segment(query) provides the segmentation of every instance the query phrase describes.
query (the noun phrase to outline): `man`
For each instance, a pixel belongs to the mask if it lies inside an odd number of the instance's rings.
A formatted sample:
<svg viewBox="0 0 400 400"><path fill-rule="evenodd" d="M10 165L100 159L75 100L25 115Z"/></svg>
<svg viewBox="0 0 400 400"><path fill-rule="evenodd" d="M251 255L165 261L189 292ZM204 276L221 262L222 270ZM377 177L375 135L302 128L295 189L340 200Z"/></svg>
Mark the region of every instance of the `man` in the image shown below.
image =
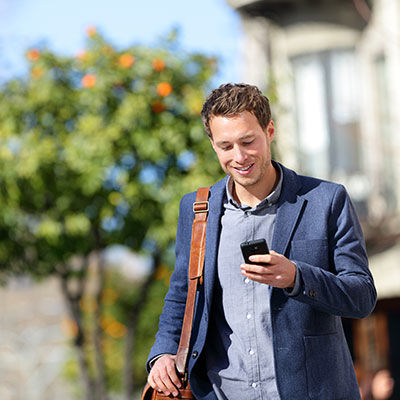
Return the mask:
<svg viewBox="0 0 400 400"><path fill-rule="evenodd" d="M346 191L341 185L302 176L271 160L270 146L275 134L268 100L256 87L243 84L226 84L213 91L203 105L202 120L212 146L227 177L213 186L210 191L203 285L199 288L192 334L190 359L188 365L190 385L196 398L203 400L214 399L349 400L360 398L351 357L346 343L340 317L363 318L371 312L376 302L376 290L369 270L362 232L355 212ZM182 197L176 244L176 262L155 342L149 357L149 384L159 391L176 396L181 386L174 365L185 306L194 193ZM271 248L270 254L253 256L254 265L244 264L239 243L264 237Z"/></svg>

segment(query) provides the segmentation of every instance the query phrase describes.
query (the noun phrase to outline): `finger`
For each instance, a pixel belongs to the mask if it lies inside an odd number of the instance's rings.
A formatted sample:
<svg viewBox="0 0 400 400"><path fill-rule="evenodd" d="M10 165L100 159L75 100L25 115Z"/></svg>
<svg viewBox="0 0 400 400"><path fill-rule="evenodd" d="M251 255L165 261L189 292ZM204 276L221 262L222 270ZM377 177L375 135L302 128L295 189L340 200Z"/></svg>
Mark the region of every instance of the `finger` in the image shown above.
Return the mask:
<svg viewBox="0 0 400 400"><path fill-rule="evenodd" d="M266 268L259 266L252 266L248 267L246 264L243 268L241 266L241 273L246 276L250 277L251 276L269 277L273 275L273 273Z"/></svg>
<svg viewBox="0 0 400 400"><path fill-rule="evenodd" d="M160 392L163 392L167 390L167 388L160 377L160 371L157 369L153 368L148 377L148 382L151 387L156 390Z"/></svg>
<svg viewBox="0 0 400 400"><path fill-rule="evenodd" d="M155 385L154 389L155 389L160 392L162 392L166 395L168 396L170 393L170 391L159 376L158 375L153 377Z"/></svg>
<svg viewBox="0 0 400 400"><path fill-rule="evenodd" d="M247 264L242 264L240 267L242 271L258 274L262 274L271 275L272 273L269 267L259 265Z"/></svg>
<svg viewBox="0 0 400 400"><path fill-rule="evenodd" d="M262 264L270 263L271 259L271 257L268 253L267 255L253 255L249 257L249 260L255 263L264 263Z"/></svg>
<svg viewBox="0 0 400 400"><path fill-rule="evenodd" d="M259 283L270 284L271 280L271 278L265 275L258 274L252 273L247 273L242 271L242 274L251 280Z"/></svg>
<svg viewBox="0 0 400 400"><path fill-rule="evenodd" d="M172 393L173 396L177 396L179 393L177 389L169 377L165 372L163 375L157 376L155 377L155 381L159 389L167 396Z"/></svg>
<svg viewBox="0 0 400 400"><path fill-rule="evenodd" d="M169 362L165 367L162 371L161 369L160 377L164 384L168 389L169 392L176 396L179 394L177 388L178 385L180 385L180 381L176 373L175 363L173 362ZM175 379L175 384L174 382Z"/></svg>
<svg viewBox="0 0 400 400"><path fill-rule="evenodd" d="M175 364L171 365L168 365L167 367L167 371L170 379L176 388L181 388L181 385L182 387L181 381L177 373L175 366Z"/></svg>
<svg viewBox="0 0 400 400"><path fill-rule="evenodd" d="M152 374L150 373L148 376L148 377L147 381L150 386L154 389L156 389L156 385L153 378Z"/></svg>
<svg viewBox="0 0 400 400"><path fill-rule="evenodd" d="M179 377L176 369L175 360L176 356L170 356L164 359L165 363L165 366L166 372L173 385L180 389L181 385L181 381Z"/></svg>
<svg viewBox="0 0 400 400"><path fill-rule="evenodd" d="M269 255L270 257L270 264L277 264L282 261L285 257L278 253L274 251L271 251Z"/></svg>

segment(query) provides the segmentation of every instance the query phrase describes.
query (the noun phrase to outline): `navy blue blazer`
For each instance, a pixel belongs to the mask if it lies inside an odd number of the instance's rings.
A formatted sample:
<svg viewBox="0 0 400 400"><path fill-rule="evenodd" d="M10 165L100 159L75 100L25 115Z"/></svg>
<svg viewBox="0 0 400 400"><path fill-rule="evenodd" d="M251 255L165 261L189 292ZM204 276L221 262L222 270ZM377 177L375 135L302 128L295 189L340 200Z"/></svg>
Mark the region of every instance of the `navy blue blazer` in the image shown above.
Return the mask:
<svg viewBox="0 0 400 400"><path fill-rule="evenodd" d="M374 308L376 301L376 292L368 264L363 235L354 209L344 187L337 184L299 175L282 166L284 176L282 192L278 204L274 235L270 248L295 262L301 281L301 292L296 296L289 296L284 289L273 288L270 301L275 366L277 385L282 400L303 400L307 399L330 400L351 400L360 398L352 361L342 328L341 317L360 318L367 316ZM188 367L191 387L197 399L202 400L216 399L206 375L203 350L208 335L214 335L207 330L216 276L217 255L226 182L226 178L211 187L206 243L204 274L204 283L198 291ZM176 263L159 323L159 330L149 356L149 360L163 353L176 354L179 341L186 300L191 231L193 217L192 204L195 200L195 192L182 197L176 240Z"/></svg>

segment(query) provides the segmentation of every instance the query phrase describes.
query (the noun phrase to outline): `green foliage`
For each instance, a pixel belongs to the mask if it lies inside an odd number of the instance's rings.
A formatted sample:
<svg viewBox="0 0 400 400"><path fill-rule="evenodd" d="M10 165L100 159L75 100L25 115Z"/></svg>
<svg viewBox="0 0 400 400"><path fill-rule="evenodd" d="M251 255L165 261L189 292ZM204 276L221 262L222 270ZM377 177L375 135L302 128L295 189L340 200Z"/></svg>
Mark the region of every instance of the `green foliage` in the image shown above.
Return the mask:
<svg viewBox="0 0 400 400"><path fill-rule="evenodd" d="M169 266L155 273L166 275L150 284L149 297L138 322L134 362L137 378L144 379L143 364L154 336L168 282L170 266L169 250L175 239L179 200L184 193L215 182L222 174L202 127L199 113L216 66L215 60L200 54L187 53L180 49L174 32L158 47L133 46L125 49L116 49L93 29L88 36L87 49L76 58L60 56L45 48L28 50L27 55L30 65L29 73L26 77L9 81L0 88L0 282L12 274L29 274L39 278L57 274L68 282L87 276L87 263L90 255L116 243L127 246L134 251L150 254L156 251ZM130 311L137 300L137 287L119 278L106 281L105 293L119 293L114 302L102 304L103 310L99 322L104 334L102 349L105 355L106 372L109 389L120 389L124 334ZM74 296L66 290L70 304L80 304L81 309L67 325L72 336L92 332L96 302L87 297ZM83 342L91 371L95 370L93 342ZM69 364L67 370L71 377L77 373L76 364ZM81 313L85 317L80 327Z"/></svg>
<svg viewBox="0 0 400 400"><path fill-rule="evenodd" d="M174 238L179 197L184 193L215 180L220 172L200 123L199 112L210 78L215 73L215 61L200 54L188 54L179 49L177 42L171 39L158 48L134 46L121 50L115 48L95 31L88 36L87 50L75 58L59 56L47 49L33 49L27 52L30 65L29 76L6 83L0 90L0 266L2 271L27 271L38 276L45 276L54 272L58 264L77 254L85 254L113 243L125 244L137 252L155 244L163 250Z"/></svg>

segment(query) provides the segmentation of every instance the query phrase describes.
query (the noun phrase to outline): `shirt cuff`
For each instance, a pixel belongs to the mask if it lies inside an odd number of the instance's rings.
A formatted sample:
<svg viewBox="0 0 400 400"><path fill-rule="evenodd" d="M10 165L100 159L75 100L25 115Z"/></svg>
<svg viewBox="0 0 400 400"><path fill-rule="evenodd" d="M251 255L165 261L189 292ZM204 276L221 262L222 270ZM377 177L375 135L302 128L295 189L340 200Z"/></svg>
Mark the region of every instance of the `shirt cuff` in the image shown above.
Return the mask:
<svg viewBox="0 0 400 400"><path fill-rule="evenodd" d="M293 288L285 288L284 290L286 294L290 297L292 297L296 296L300 293L301 289L301 279L299 270L296 264L295 263L296 269L296 271L295 280Z"/></svg>

